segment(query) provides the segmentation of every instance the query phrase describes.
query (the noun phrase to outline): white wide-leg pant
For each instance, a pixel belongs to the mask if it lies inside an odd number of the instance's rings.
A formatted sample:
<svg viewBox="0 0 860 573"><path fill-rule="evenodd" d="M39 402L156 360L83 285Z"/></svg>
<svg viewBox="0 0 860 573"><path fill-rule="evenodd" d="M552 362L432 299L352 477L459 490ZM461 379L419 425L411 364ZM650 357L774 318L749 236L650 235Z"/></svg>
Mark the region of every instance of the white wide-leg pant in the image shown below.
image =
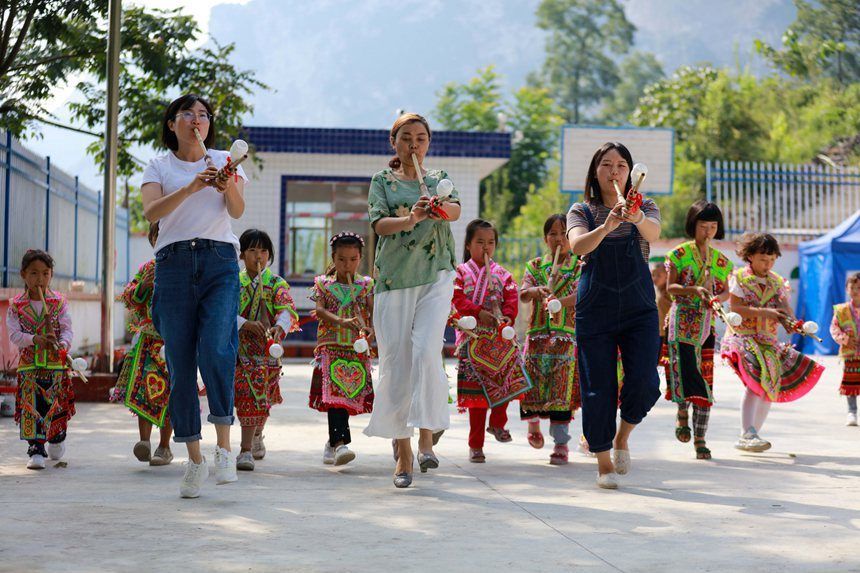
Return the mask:
<svg viewBox="0 0 860 573"><path fill-rule="evenodd" d="M448 380L440 375L444 332L450 310L453 293L454 271L439 271L435 283L376 294L374 302L374 326L379 350L379 372L374 385L375 398L372 414L364 433L369 436L400 439L412 437L415 428L437 431L449 428Z"/></svg>

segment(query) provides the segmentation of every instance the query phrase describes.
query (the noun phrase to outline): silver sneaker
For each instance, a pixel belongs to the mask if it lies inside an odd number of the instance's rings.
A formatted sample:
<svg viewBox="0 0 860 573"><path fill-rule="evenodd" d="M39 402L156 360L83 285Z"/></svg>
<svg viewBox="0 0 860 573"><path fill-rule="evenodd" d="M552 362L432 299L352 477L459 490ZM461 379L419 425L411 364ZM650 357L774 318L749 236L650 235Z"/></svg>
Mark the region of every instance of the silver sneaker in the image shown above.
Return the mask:
<svg viewBox="0 0 860 573"><path fill-rule="evenodd" d="M353 452L345 445L338 446L335 451L334 461L334 465L337 466L348 464L350 462L355 459L355 453Z"/></svg>
<svg viewBox="0 0 860 573"><path fill-rule="evenodd" d="M252 439L252 447L251 452L255 460L260 460L264 458L266 454L266 448L264 442L264 435L260 434L255 434Z"/></svg>
<svg viewBox="0 0 860 573"><path fill-rule="evenodd" d="M46 449L48 456L50 460L61 460L65 453L65 442L61 442L59 443L49 443L46 445Z"/></svg>
<svg viewBox="0 0 860 573"><path fill-rule="evenodd" d="M184 476L180 486L180 495L184 498L197 498L200 494L200 489L203 483L209 477L209 468L205 456L200 464L195 464L190 459L185 463L186 467Z"/></svg>
<svg viewBox="0 0 860 573"><path fill-rule="evenodd" d="M253 471L255 466L253 456L251 451L246 451L244 452L240 452L236 460L236 469L243 471Z"/></svg>
<svg viewBox="0 0 860 573"><path fill-rule="evenodd" d="M324 448L323 459L323 463L326 465L334 465L335 461L335 449L330 445L328 441L327 441Z"/></svg>
<svg viewBox="0 0 860 573"><path fill-rule="evenodd" d="M32 470L38 470L45 469L46 465L45 457L40 454L35 454L31 456L26 467Z"/></svg>
<svg viewBox="0 0 860 573"><path fill-rule="evenodd" d="M162 466L167 465L171 463L173 459L173 454L169 447L157 447L154 453L149 462L149 466Z"/></svg>
<svg viewBox="0 0 860 573"><path fill-rule="evenodd" d="M771 443L760 438L754 428L750 426L734 445L735 448L740 450L758 453L763 452L771 448Z"/></svg>
<svg viewBox="0 0 860 573"><path fill-rule="evenodd" d="M216 447L214 460L216 480L216 485L222 485L238 481L238 477L236 471L236 460L235 456L232 452L220 447Z"/></svg>

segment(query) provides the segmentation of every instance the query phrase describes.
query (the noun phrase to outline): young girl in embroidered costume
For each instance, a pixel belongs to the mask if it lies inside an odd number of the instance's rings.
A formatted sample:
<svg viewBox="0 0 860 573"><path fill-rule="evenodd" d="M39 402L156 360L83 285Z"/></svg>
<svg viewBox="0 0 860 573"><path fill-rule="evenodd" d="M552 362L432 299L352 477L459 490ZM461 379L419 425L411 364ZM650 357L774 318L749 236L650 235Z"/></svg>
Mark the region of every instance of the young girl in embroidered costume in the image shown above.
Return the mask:
<svg viewBox="0 0 860 573"><path fill-rule="evenodd" d="M858 426L857 409L857 397L860 393L860 272L849 275L846 282L847 302L835 305L833 309L834 313L830 329L831 336L840 346L840 355L844 362L843 378L840 387L840 394L846 396L848 404L847 426Z"/></svg>
<svg viewBox="0 0 860 573"><path fill-rule="evenodd" d="M540 419L550 420L550 433L555 443L549 464L562 465L568 462L569 425L575 411L580 405L579 385L575 364L575 311L576 291L580 270L578 257L571 255L569 242L566 236L566 215L554 213L544 223L544 240L549 250L550 256L535 258L527 263L520 291L520 300L533 303L524 353L524 367L533 385L531 389L522 395L520 403L520 418L528 422L528 443L538 450L544 446L544 439L540 427ZM548 307L552 300L557 300L562 308L553 314Z"/></svg>
<svg viewBox="0 0 860 573"><path fill-rule="evenodd" d="M667 398L678 404L675 434L679 441L686 443L692 438L688 424L690 403L693 410L694 447L697 459L711 459L711 452L706 446L705 437L713 399L713 375L715 336L715 320L711 302L714 297L721 301L729 299L728 278L733 268L731 261L721 252L710 246L711 240L724 238L723 215L715 204L700 199L688 209L685 227L686 233L690 240L681 244L666 255L666 265L668 272L668 293L673 297L668 318L667 340L669 359L667 386Z"/></svg>
<svg viewBox="0 0 860 573"><path fill-rule="evenodd" d="M651 272L651 276L656 296L656 301L658 312L658 321L661 344L658 365L664 369L667 382L669 378L668 369L668 364L667 327L666 320L672 303L671 298L667 290L668 286L668 274L664 260L657 262L650 263Z"/></svg>
<svg viewBox="0 0 860 573"><path fill-rule="evenodd" d="M747 234L740 240L737 254L747 263L745 267L735 270L729 280L731 310L741 315L743 320L740 326L734 328L734 333L727 331L721 345L721 356L728 361L746 387L742 405L742 434L735 447L744 451L761 452L770 448L772 444L760 438L758 433L768 414L772 403L793 401L805 395L819 380L824 368L786 343L780 343L777 338L777 328L780 323L794 333L790 324L796 320L789 305L790 288L787 281L771 270L781 253L777 240L771 234Z"/></svg>
<svg viewBox="0 0 860 573"><path fill-rule="evenodd" d="M6 319L10 340L20 351L17 373L17 387L14 420L20 425L20 438L29 442L27 469L40 470L46 467L46 457L56 461L64 456L68 422L75 413L73 389L67 365L67 354L73 338L72 326L67 303L63 295L49 289L55 263L49 254L40 250L29 250L24 254L20 267L20 274L26 286L25 292L10 301Z"/></svg>
<svg viewBox="0 0 860 573"><path fill-rule="evenodd" d="M138 460L153 466L162 466L171 463L173 456L170 447L172 428L167 411L169 399L170 385L166 362L161 355L163 340L152 323L151 308L155 268L155 259L142 264L135 276L117 299L123 302L130 314L130 329L134 334L131 352L125 357L116 385L111 393L111 401L122 403L137 417L140 440L133 446L133 453ZM159 443L153 455L150 441L153 425L160 427ZM158 235L158 223L150 224L149 241L154 248Z"/></svg>
<svg viewBox="0 0 860 573"><path fill-rule="evenodd" d="M323 463L338 466L351 462L356 456L347 446L351 441L349 416L372 412L373 394L369 345L366 351L357 352L356 344L359 339L370 340L373 335L372 322L374 281L371 277L357 275L365 240L356 234L346 231L333 236L330 241L333 264L328 272L315 278L311 299L315 301L318 321L317 344L315 351L315 364L309 399L309 407L327 413L329 438L324 446Z"/></svg>
<svg viewBox="0 0 860 573"><path fill-rule="evenodd" d="M273 244L268 234L258 229L248 229L240 237L240 256L246 267L239 274L240 289L238 325L239 329L239 348L235 378L235 404L242 431L241 448L235 465L238 470L250 471L254 470L254 460L261 460L266 454L263 432L271 407L282 402L279 385L281 366L280 358L270 356L269 349L273 344L280 344L286 334L299 330L297 312L286 281L269 270L273 255Z"/></svg>
<svg viewBox="0 0 860 573"><path fill-rule="evenodd" d="M513 439L506 427L508 402L528 390L531 384L524 370L521 356L515 340L506 340L500 330L513 324L518 312L518 300L517 285L510 273L492 260L498 238L498 231L490 222L477 218L469 223L466 230L464 262L457 267L454 285L453 306L456 313L462 316L474 316L479 324L469 336L462 329L457 333L458 356L458 406L461 410L468 409L470 421L469 445L471 463L485 463L483 448L485 429L501 442L509 442ZM489 425L485 427L488 409L491 409Z"/></svg>

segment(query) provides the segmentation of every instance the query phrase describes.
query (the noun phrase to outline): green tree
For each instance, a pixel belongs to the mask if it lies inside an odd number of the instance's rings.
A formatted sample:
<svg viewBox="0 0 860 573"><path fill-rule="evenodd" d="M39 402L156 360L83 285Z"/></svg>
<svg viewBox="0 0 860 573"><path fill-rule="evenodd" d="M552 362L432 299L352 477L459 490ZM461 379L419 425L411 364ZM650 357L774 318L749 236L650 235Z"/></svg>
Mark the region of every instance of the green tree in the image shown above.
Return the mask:
<svg viewBox="0 0 860 573"><path fill-rule="evenodd" d="M759 40L756 41L756 49L778 69L798 78L809 78L821 75L833 78L840 84L845 85L860 80L860 5L854 0L817 0L814 4L803 0L795 0L797 11L796 20L786 31L782 38L783 47L780 51Z"/></svg>
<svg viewBox="0 0 860 573"><path fill-rule="evenodd" d="M530 86L517 90L510 99L504 99L499 85L502 78L489 66L478 71L477 76L465 84L449 83L441 90L434 114L444 130L467 130L496 131L502 127L501 119L505 117L506 125L513 133L511 157L507 165L485 178L481 183L481 216L492 220L504 227L516 215L525 201L530 188L542 186L547 176L548 165L554 154L562 121L560 112L546 89Z"/></svg>
<svg viewBox="0 0 860 573"><path fill-rule="evenodd" d="M497 131L500 126L500 114L502 110L502 100L499 74L495 72L494 66L490 65L476 71L477 75L464 84L453 82L446 84L438 95L438 101L433 113L445 130L457 131L483 131L488 132Z"/></svg>
<svg viewBox="0 0 860 573"><path fill-rule="evenodd" d="M238 134L241 117L253 110L245 98L252 90L267 87L255 79L253 72L238 70L228 62L234 46L217 44L191 53L186 46L201 33L193 17L175 10L153 10L132 6L124 8L122 26L120 88L120 132L118 170L120 176L132 174L139 168L128 151L133 144L160 147L160 125L162 111L179 90L196 92L208 98L215 109L220 135L219 146ZM105 96L103 86L106 72L107 0L64 0L60 1L4 2L1 12L4 24L0 33L0 83L2 91L0 127L10 129L16 136L25 136L35 130L39 121L56 124L56 118L43 107L55 89L66 86L78 75L87 78L76 85L79 97L70 106L73 117L92 130L102 128ZM102 164L103 134L92 133L102 139L89 146L88 151Z"/></svg>
<svg viewBox="0 0 860 573"><path fill-rule="evenodd" d="M690 137L695 128L703 106L707 87L719 77L719 72L709 66L685 66L680 68L670 77L651 85L646 88L631 119L633 124L640 126L669 127L674 128L677 141L684 142Z"/></svg>
<svg viewBox="0 0 860 573"><path fill-rule="evenodd" d="M665 77L662 66L655 56L649 52L634 51L622 61L619 72L621 78L610 97L605 98L603 108L601 112L601 121L608 124L621 125L629 123L647 86L654 84Z"/></svg>
<svg viewBox="0 0 860 573"><path fill-rule="evenodd" d="M619 56L628 53L636 29L626 18L623 7L618 0L542 0L536 12L538 27L549 32L546 42L546 57L541 74L542 81L548 87L556 102L565 112L565 119L579 124L583 110L598 102L611 93L620 80L618 67L615 62Z"/></svg>

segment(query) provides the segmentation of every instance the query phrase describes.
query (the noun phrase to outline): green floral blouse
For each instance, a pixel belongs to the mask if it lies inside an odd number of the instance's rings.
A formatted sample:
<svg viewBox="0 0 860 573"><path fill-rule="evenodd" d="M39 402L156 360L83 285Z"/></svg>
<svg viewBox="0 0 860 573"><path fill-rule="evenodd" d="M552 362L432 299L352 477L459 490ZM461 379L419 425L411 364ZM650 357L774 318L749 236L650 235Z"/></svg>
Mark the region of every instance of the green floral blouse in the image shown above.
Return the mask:
<svg viewBox="0 0 860 573"><path fill-rule="evenodd" d="M454 241L449 221L426 219L417 224L411 231L404 231L391 235L380 236L376 249L375 265L378 271L376 286L377 293L435 283L439 271L456 269L456 262ZM369 192L369 216L371 225L383 217L404 217L409 215L411 208L418 200L421 194L418 180L402 180L388 168L375 174L372 179ZM447 173L441 170L429 170L424 179L431 196L436 194L436 186L440 180L447 178ZM450 196L453 201L460 202L456 187Z"/></svg>

